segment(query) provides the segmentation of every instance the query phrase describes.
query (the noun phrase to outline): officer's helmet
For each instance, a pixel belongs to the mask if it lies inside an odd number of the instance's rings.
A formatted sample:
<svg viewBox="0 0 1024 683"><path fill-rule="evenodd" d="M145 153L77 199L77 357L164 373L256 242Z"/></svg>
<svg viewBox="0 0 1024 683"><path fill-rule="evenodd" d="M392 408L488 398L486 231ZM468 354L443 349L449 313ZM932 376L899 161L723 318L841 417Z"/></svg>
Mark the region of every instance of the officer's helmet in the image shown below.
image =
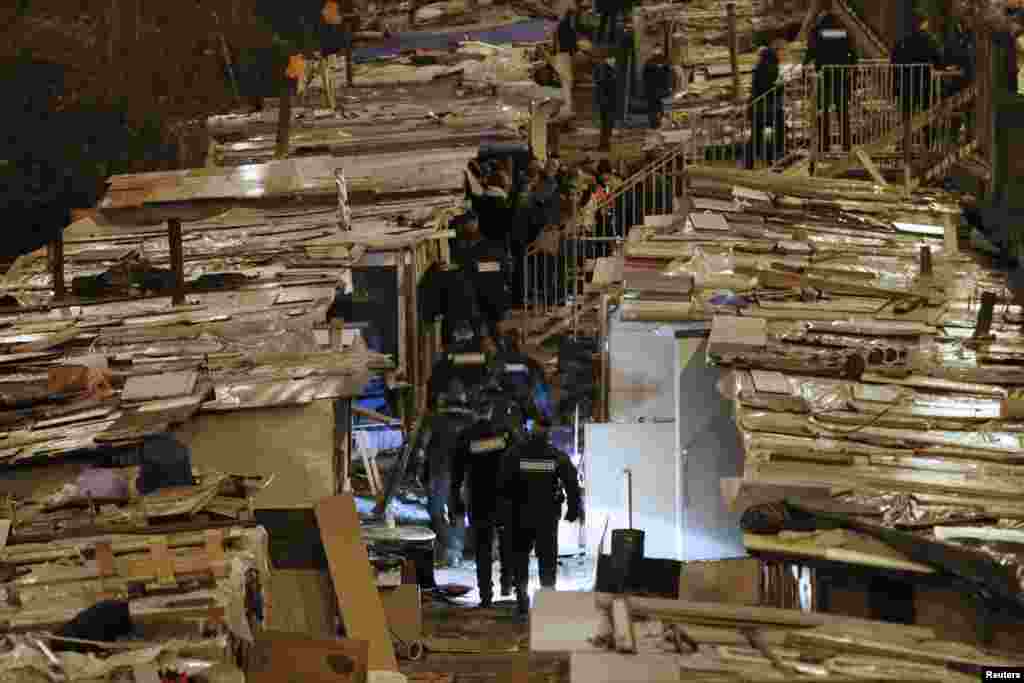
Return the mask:
<svg viewBox="0 0 1024 683"><path fill-rule="evenodd" d="M471 325L466 321L461 321L456 327L453 333L453 339L456 344L467 344L473 341L475 336L475 333Z"/></svg>
<svg viewBox="0 0 1024 683"><path fill-rule="evenodd" d="M443 393L438 398L438 403L442 408L455 407L463 407L469 404L467 393L465 386L461 380L457 378L453 378L449 382Z"/></svg>

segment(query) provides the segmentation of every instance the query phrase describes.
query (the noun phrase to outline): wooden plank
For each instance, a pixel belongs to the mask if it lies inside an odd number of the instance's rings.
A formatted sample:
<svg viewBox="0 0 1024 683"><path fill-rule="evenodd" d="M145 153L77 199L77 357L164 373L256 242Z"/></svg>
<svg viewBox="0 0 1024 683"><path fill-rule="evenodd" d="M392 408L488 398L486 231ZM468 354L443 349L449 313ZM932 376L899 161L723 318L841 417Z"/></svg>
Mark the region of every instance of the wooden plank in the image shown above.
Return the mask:
<svg viewBox="0 0 1024 683"><path fill-rule="evenodd" d="M168 222L168 236L170 251L170 258L171 268L174 278L174 286L172 299L173 305L185 305L185 297L184 260L182 237L182 223L180 219L172 218Z"/></svg>
<svg viewBox="0 0 1024 683"><path fill-rule="evenodd" d="M349 636L369 642L369 670L397 671L397 664L385 613L366 549L362 542L359 520L354 499L350 494L342 494L319 501L315 509L340 612Z"/></svg>
<svg viewBox="0 0 1024 683"><path fill-rule="evenodd" d="M264 632L257 637L247 667L247 680L251 683L280 683L295 681L306 683L365 683L368 677L369 665L369 645L366 641L354 640L317 640L295 634L275 632Z"/></svg>
<svg viewBox="0 0 1024 683"><path fill-rule="evenodd" d="M634 615L674 621L712 625L734 624L738 626L775 626L799 629L814 628L827 625L833 625L850 628L868 629L886 637L898 637L903 640L912 639L921 641L934 639L934 631L929 628L847 618L818 613L806 613L783 609L739 606L686 601L631 597L630 606ZM595 594L598 607L605 610L610 609L613 596L605 594Z"/></svg>

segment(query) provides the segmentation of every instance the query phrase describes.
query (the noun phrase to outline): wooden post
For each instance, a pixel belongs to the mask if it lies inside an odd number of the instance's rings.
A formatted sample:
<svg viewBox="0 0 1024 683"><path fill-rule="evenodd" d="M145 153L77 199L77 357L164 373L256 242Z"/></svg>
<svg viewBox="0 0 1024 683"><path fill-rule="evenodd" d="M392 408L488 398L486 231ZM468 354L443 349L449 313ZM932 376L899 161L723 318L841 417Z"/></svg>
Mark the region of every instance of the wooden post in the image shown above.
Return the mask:
<svg viewBox="0 0 1024 683"><path fill-rule="evenodd" d="M740 81L740 77L738 67L738 43L736 13L735 2L729 2L726 7L727 11L728 36L729 44L730 62L732 70L734 99L737 103L741 100Z"/></svg>
<svg viewBox="0 0 1024 683"><path fill-rule="evenodd" d="M911 190L911 183L912 173L911 169L912 159L912 133L911 116L908 114L904 114L903 130L903 157L905 190L909 193Z"/></svg>
<svg viewBox="0 0 1024 683"><path fill-rule="evenodd" d="M973 337L976 339L984 338L989 336L994 313L994 308L996 301L996 293L989 291L982 293L981 304Z"/></svg>
<svg viewBox="0 0 1024 683"><path fill-rule="evenodd" d="M345 66L346 72L346 83L349 88L353 87L354 81L353 49L351 43L345 48L344 54L346 62Z"/></svg>
<svg viewBox="0 0 1024 683"><path fill-rule="evenodd" d="M666 20L663 25L663 54L666 61L670 66L674 65L672 58L672 50L671 52L672 43L673 21Z"/></svg>
<svg viewBox="0 0 1024 683"><path fill-rule="evenodd" d="M810 118L809 165L809 174L812 178L815 173L817 160L819 153L820 140L819 127L819 95L818 91L819 79L817 73L812 73L810 99L811 104L810 111Z"/></svg>
<svg viewBox="0 0 1024 683"><path fill-rule="evenodd" d="M410 29L415 26L416 20L416 13L418 8L418 4L417 0L410 0L408 22Z"/></svg>
<svg viewBox="0 0 1024 683"><path fill-rule="evenodd" d="M49 244L48 253L52 277L52 283L54 291L54 298L57 302L64 298L66 293L64 271L64 255L63 234L61 233Z"/></svg>
<svg viewBox="0 0 1024 683"><path fill-rule="evenodd" d="M276 145L275 150L275 159L284 159L289 155L290 147L290 134L292 110L291 79L285 77L280 91L278 117Z"/></svg>
<svg viewBox="0 0 1024 683"><path fill-rule="evenodd" d="M168 221L168 236L170 248L170 256L172 272L174 276L173 305L184 305L185 301L184 269L183 260L182 227L180 219L173 218Z"/></svg>
<svg viewBox="0 0 1024 683"><path fill-rule="evenodd" d="M926 245L920 247L920 275L926 277L930 277L933 273L931 247Z"/></svg>
<svg viewBox="0 0 1024 683"><path fill-rule="evenodd" d="M335 416L335 493L344 493L351 490L350 476L351 470L351 437L352 415L352 399L341 399L334 402Z"/></svg>

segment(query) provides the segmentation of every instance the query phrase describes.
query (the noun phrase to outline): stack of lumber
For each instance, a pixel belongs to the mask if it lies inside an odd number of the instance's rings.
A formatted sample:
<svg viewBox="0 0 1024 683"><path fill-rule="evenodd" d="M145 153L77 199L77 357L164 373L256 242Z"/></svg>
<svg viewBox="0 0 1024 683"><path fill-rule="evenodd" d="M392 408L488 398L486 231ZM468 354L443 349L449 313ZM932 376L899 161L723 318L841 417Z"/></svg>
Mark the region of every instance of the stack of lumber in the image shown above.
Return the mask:
<svg viewBox="0 0 1024 683"><path fill-rule="evenodd" d="M746 454L745 481L789 487L819 486L846 493L840 501L870 506L874 524L912 529L927 536L942 525L974 525L993 531L1024 523L1024 447L1017 394L1024 379L1024 337L1019 330L1022 308L1004 296L1007 278L958 241L958 206L941 193L905 195L892 187L691 167L690 214L710 212L724 218L725 230L699 229L714 221L691 221L680 215L671 232L659 227L633 229L625 250L625 263L692 276L694 288L686 298L647 291L622 300L622 316L633 319L706 321L710 329L707 361L732 370L720 387L733 400ZM990 327L979 313L983 291L996 295ZM1017 567L1013 549L996 556Z"/></svg>
<svg viewBox="0 0 1024 683"><path fill-rule="evenodd" d="M592 683L629 680L660 681L752 681L797 680L806 676L825 681L875 680L944 682L976 680L983 667L1018 666L1023 662L1011 655L983 651L963 643L938 642L932 629L786 610L582 593L566 596L544 591L537 596L531 621L531 650L569 652L571 680ZM583 633L572 635L572 628Z"/></svg>
<svg viewBox="0 0 1024 683"><path fill-rule="evenodd" d="M418 156L460 148L476 149L482 140L513 141L519 139L518 130L528 116L528 111L507 106L497 98L470 95L460 91L461 96L456 95L453 87L447 86L434 91L395 93L396 87L354 91L358 94L350 96L343 114L323 110L308 110L297 116L290 135L290 149L293 156L328 153L342 157L359 157L359 164L371 163L373 156L387 153L416 152ZM275 149L277 112L211 117L206 126L218 144L214 148L214 164L225 166L266 162L273 157Z"/></svg>

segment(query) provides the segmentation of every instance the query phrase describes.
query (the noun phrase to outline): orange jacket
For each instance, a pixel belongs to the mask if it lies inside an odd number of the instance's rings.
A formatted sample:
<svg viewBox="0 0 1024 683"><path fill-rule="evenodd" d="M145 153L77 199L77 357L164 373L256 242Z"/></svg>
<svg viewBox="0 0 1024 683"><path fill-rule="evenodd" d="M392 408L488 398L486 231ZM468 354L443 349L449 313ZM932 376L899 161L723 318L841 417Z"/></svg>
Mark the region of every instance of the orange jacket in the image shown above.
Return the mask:
<svg viewBox="0 0 1024 683"><path fill-rule="evenodd" d="M286 72L286 76L290 79L298 81L302 81L305 77L306 63L305 57L299 53L290 57Z"/></svg>

